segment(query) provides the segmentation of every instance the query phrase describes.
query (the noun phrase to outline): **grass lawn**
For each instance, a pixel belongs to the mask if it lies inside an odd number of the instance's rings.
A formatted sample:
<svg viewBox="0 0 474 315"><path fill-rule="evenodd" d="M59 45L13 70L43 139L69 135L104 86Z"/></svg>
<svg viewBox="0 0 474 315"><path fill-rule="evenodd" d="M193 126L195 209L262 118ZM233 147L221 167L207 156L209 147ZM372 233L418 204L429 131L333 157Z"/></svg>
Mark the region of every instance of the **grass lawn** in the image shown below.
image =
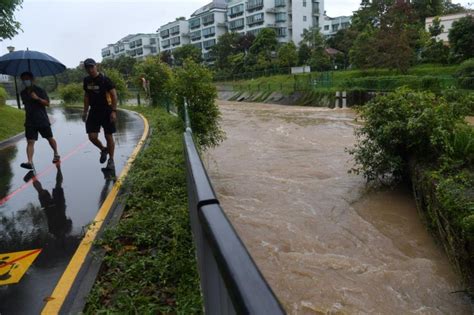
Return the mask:
<svg viewBox="0 0 474 315"><path fill-rule="evenodd" d="M101 271L91 293L85 310L86 314L108 313L113 314L200 314L202 310L200 288L188 214L185 168L182 139L183 124L180 119L159 108L132 107L131 110L138 111L148 118L152 131L149 144L139 155L132 167L124 186L128 191L125 210L122 219L116 227L108 229L99 244L107 251Z"/></svg>
<svg viewBox="0 0 474 315"><path fill-rule="evenodd" d="M4 105L0 105L0 141L7 139L15 135L24 131L24 111L8 106Z"/></svg>
<svg viewBox="0 0 474 315"><path fill-rule="evenodd" d="M426 64L417 66L410 68L406 74L401 74L393 70L383 69L353 70L332 71L327 74L330 80L328 84L324 84L319 86L322 90L335 90L357 88L364 88L376 85L381 89L387 88L388 89L404 85L408 85L414 88L423 88L426 83L422 83L423 78L437 78L440 82L441 86L454 84L455 80L452 75L457 71L458 65L446 66ZM288 75L277 75L245 80L226 82L239 89L249 91L279 91L285 94L290 94L296 90L305 89L310 84L311 80L317 79L321 75L315 72L310 74ZM313 87L318 88L318 86Z"/></svg>

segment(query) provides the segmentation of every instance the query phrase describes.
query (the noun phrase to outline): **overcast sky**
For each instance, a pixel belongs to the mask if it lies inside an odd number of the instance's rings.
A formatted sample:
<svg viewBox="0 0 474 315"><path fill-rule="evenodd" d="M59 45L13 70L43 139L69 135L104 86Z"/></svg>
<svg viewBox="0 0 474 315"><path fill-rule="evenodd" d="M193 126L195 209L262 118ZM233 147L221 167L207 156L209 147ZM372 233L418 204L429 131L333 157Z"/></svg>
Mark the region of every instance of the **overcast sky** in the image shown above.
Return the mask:
<svg viewBox="0 0 474 315"><path fill-rule="evenodd" d="M114 43L129 34L138 33L153 33L162 25L174 20L176 17L183 16L187 18L200 7L210 2L211 0L68 0L24 0L23 5L16 13L16 18L22 25L22 31L11 40L0 41L0 56L7 52L6 46L13 46L18 50L30 49L46 52L61 61L68 67L76 67L82 59L91 57L99 61L101 60L101 49L110 43ZM325 9L329 16L349 15L358 8L360 0L326 0ZM468 0L462 0L462 4L467 5Z"/></svg>

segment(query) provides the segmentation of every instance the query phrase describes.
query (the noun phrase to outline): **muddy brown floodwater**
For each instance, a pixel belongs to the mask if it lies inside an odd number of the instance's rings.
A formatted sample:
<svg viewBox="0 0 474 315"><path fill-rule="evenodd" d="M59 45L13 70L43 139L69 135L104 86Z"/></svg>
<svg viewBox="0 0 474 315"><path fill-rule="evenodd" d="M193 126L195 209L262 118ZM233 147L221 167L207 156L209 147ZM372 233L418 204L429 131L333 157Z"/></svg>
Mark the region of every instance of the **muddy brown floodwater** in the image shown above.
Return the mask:
<svg viewBox="0 0 474 315"><path fill-rule="evenodd" d="M207 152L204 159L214 186L224 209L267 280L289 314L471 314L471 304L461 291L460 279L453 271L446 256L421 223L409 188L404 187L388 190L367 189L362 176L347 174L353 163L344 149L355 144L354 131L354 111L248 103L219 102L223 117L222 124L227 134L227 140L218 147Z"/></svg>

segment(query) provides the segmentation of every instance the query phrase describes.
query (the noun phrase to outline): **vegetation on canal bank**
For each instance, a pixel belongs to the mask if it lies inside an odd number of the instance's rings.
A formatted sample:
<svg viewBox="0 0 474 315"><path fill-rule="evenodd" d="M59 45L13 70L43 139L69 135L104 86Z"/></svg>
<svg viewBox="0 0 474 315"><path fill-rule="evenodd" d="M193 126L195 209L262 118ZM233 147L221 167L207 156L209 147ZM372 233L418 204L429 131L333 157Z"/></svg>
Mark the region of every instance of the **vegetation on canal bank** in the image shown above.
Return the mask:
<svg viewBox="0 0 474 315"><path fill-rule="evenodd" d="M13 108L0 103L0 142L24 131L24 111Z"/></svg>
<svg viewBox="0 0 474 315"><path fill-rule="evenodd" d="M474 127L466 123L464 118L472 109L474 98L473 94L465 94L449 91L442 96L427 92L418 92L407 89L401 89L383 96L379 96L359 109L359 116L365 124L356 131L357 145L348 151L353 155L357 164L352 171L363 174L369 181L379 181L390 184L402 180L411 181L418 208L428 227L442 244L455 268L461 274L468 293L474 294Z"/></svg>
<svg viewBox="0 0 474 315"><path fill-rule="evenodd" d="M123 217L117 226L107 230L99 244L107 250L100 275L89 297L85 312L89 314L104 313L125 313L156 314L160 313L197 314L202 311L200 288L188 215L185 169L182 141L183 124L180 118L170 115L161 108L136 107L132 109L145 115L149 121L152 131L149 144L137 158L124 185L128 192Z"/></svg>

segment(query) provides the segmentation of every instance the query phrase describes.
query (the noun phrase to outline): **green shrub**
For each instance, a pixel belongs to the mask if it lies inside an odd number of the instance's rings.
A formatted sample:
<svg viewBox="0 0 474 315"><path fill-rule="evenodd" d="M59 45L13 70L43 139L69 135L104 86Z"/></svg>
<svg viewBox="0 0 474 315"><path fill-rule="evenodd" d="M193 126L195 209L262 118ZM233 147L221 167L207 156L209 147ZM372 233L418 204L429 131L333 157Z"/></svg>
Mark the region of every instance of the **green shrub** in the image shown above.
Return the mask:
<svg viewBox="0 0 474 315"><path fill-rule="evenodd" d="M188 102L189 115L193 132L197 137L198 142L203 148L215 146L224 139L225 135L220 126L219 122L221 115L218 107L215 102L217 95L216 88L212 81L212 75L210 71L203 66L196 63L188 58L182 68L176 69L175 91L176 95L176 102L180 116L184 118L184 99Z"/></svg>
<svg viewBox="0 0 474 315"><path fill-rule="evenodd" d="M114 69L108 69L104 70L106 76L110 78L111 80L115 85L117 93L118 101L122 104L129 98L130 94L128 90L127 85L123 77L118 70Z"/></svg>
<svg viewBox="0 0 474 315"><path fill-rule="evenodd" d="M456 72L456 76L458 81L458 85L460 88L469 89L474 89L474 57L463 62L459 67L458 71Z"/></svg>
<svg viewBox="0 0 474 315"><path fill-rule="evenodd" d="M82 102L84 96L84 92L82 84L78 83L73 83L69 84L60 86L58 90L60 97L66 104L70 104Z"/></svg>
<svg viewBox="0 0 474 315"><path fill-rule="evenodd" d="M445 150L446 137L453 134L457 124L463 122L463 117L460 113L453 109L453 105L449 103L442 97L438 97L430 92L416 92L403 88L383 96L378 96L360 109L359 116L366 123L356 131L357 143L353 149L347 150L354 156L357 166L351 170L356 173L362 173L368 180L387 179L396 181L407 177L408 164L411 159L433 162L438 160Z"/></svg>
<svg viewBox="0 0 474 315"><path fill-rule="evenodd" d="M439 79L439 78L432 76L423 76L421 79L421 88L424 90L428 90L433 92L437 92L441 90L441 83Z"/></svg>
<svg viewBox="0 0 474 315"><path fill-rule="evenodd" d="M173 97L172 90L173 92L173 73L168 65L160 60L159 56L153 56L145 59L143 62L137 63L134 70L136 79L135 80L141 90L141 77L144 76L150 83L150 96L152 101L152 105L157 106L157 105L166 103L171 101Z"/></svg>
<svg viewBox="0 0 474 315"><path fill-rule="evenodd" d="M0 85L0 106L5 105L6 103L7 97L8 99L8 94L6 90L2 87Z"/></svg>
<svg viewBox="0 0 474 315"><path fill-rule="evenodd" d="M445 153L446 165L449 165L451 167L456 166L457 168L467 166L474 165L474 129L471 125L461 124L454 130L454 132L445 136L444 149Z"/></svg>

